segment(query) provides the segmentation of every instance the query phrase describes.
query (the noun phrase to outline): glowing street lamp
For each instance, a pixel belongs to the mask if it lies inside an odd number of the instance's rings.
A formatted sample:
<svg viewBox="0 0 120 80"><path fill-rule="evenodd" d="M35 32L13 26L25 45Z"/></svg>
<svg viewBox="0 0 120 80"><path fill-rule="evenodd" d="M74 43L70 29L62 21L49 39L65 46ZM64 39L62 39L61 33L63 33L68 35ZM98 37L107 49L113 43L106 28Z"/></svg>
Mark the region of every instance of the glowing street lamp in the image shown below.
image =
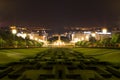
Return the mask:
<svg viewBox="0 0 120 80"><path fill-rule="evenodd" d="M93 38L94 37L97 35L94 33L91 34Z"/></svg>
<svg viewBox="0 0 120 80"><path fill-rule="evenodd" d="M26 38L27 34L25 32L23 35L24 40Z"/></svg>
<svg viewBox="0 0 120 80"><path fill-rule="evenodd" d="M16 34L17 32L16 28L15 30L14 28L12 31L13 34Z"/></svg>
<svg viewBox="0 0 120 80"><path fill-rule="evenodd" d="M106 34L107 33L107 29L105 28L103 28L102 31L102 33Z"/></svg>
<svg viewBox="0 0 120 80"><path fill-rule="evenodd" d="M26 38L27 34L25 33L22 35L25 41L25 45L27 48L27 43Z"/></svg>
<svg viewBox="0 0 120 80"><path fill-rule="evenodd" d="M86 38L87 41L89 38L89 36L87 34L85 38Z"/></svg>
<svg viewBox="0 0 120 80"><path fill-rule="evenodd" d="M74 39L74 34L72 34L72 42Z"/></svg>
<svg viewBox="0 0 120 80"><path fill-rule="evenodd" d="M38 39L39 38L35 38L36 42Z"/></svg>
<svg viewBox="0 0 120 80"><path fill-rule="evenodd" d="M30 36L30 39L33 40L33 36Z"/></svg>
<svg viewBox="0 0 120 80"><path fill-rule="evenodd" d="M82 36L81 40L83 41L84 39Z"/></svg>
<svg viewBox="0 0 120 80"><path fill-rule="evenodd" d="M18 32L16 31L18 30L14 29L13 28L12 33L14 36L13 35L14 42L15 40L15 34ZM17 44L16 42L15 42L15 47L17 47L16 43Z"/></svg>
<svg viewBox="0 0 120 80"><path fill-rule="evenodd" d="M45 41L45 36L43 36L43 41Z"/></svg>

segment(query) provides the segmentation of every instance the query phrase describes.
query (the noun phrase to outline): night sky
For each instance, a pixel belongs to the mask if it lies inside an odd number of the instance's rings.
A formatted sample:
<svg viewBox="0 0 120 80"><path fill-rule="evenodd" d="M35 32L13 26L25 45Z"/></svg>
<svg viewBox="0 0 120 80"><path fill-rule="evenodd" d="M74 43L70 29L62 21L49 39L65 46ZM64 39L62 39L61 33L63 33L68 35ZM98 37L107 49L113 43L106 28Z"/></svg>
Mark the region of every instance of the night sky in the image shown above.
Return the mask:
<svg viewBox="0 0 120 80"><path fill-rule="evenodd" d="M68 26L103 26L108 25L119 24L120 18L120 0L0 0L0 26L12 25L25 26L46 26L50 28L54 29L58 31L62 31L63 27Z"/></svg>

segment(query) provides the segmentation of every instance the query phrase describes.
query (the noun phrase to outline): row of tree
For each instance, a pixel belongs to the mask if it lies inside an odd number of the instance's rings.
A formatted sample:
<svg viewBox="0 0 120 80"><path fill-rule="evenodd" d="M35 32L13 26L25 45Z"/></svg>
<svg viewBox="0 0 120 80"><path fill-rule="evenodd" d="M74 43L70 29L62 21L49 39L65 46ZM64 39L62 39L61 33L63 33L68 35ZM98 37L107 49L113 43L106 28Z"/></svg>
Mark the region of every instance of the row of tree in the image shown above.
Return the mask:
<svg viewBox="0 0 120 80"><path fill-rule="evenodd" d="M11 31L4 31L0 30L0 48L18 48L31 47L40 47L44 44L42 42L38 42L34 40L30 40L29 37L26 37L24 40L22 37L18 37L10 32Z"/></svg>
<svg viewBox="0 0 120 80"><path fill-rule="evenodd" d="M112 47L117 48L115 47L120 47L120 34L113 34L111 38L104 38L100 40L96 40L95 37L90 36L89 41L78 41L75 45L79 47Z"/></svg>

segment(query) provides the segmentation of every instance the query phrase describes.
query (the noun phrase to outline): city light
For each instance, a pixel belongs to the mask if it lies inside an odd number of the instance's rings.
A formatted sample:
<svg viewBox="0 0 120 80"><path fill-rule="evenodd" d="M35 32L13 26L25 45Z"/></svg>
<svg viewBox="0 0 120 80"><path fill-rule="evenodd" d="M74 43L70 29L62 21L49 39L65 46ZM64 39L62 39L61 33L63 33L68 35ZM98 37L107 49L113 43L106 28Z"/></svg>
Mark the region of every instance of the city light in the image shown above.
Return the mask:
<svg viewBox="0 0 120 80"><path fill-rule="evenodd" d="M109 34L110 36L111 32L103 33L104 32L99 32L96 34Z"/></svg>
<svg viewBox="0 0 120 80"><path fill-rule="evenodd" d="M35 38L36 42L38 39L39 38Z"/></svg>
<svg viewBox="0 0 120 80"><path fill-rule="evenodd" d="M41 42L45 42L43 40L39 39L38 41Z"/></svg>
<svg viewBox="0 0 120 80"><path fill-rule="evenodd" d="M82 36L81 40L83 41L84 39Z"/></svg>
<svg viewBox="0 0 120 80"><path fill-rule="evenodd" d="M26 38L27 34L25 32L23 35L24 40Z"/></svg>
<svg viewBox="0 0 120 80"><path fill-rule="evenodd" d="M78 38L74 38L73 42L75 43L81 40Z"/></svg>
<svg viewBox="0 0 120 80"><path fill-rule="evenodd" d="M17 30L16 29L12 29L13 39L15 42L16 40L15 39L15 35L17 32ZM17 44L16 41L14 47L17 48Z"/></svg>
<svg viewBox="0 0 120 80"><path fill-rule="evenodd" d="M105 28L103 28L102 31L103 34L106 34L107 33L107 29Z"/></svg>
<svg viewBox="0 0 120 80"><path fill-rule="evenodd" d="M84 34L91 34L91 31L84 31Z"/></svg>
<svg viewBox="0 0 120 80"><path fill-rule="evenodd" d="M94 37L97 35L94 33L91 34L93 38Z"/></svg>
<svg viewBox="0 0 120 80"><path fill-rule="evenodd" d="M45 41L45 36L43 36L43 40Z"/></svg>
<svg viewBox="0 0 120 80"><path fill-rule="evenodd" d="M86 40L90 39L89 38L88 34L87 36L86 34Z"/></svg>
<svg viewBox="0 0 120 80"><path fill-rule="evenodd" d="M33 38L33 36L30 36L31 41Z"/></svg>
<svg viewBox="0 0 120 80"><path fill-rule="evenodd" d="M17 32L16 28L15 30L14 28L12 31L13 34L16 34Z"/></svg>
<svg viewBox="0 0 120 80"><path fill-rule="evenodd" d="M27 35L26 33L17 33L18 38L19 37L23 37L21 38L25 39Z"/></svg>
<svg viewBox="0 0 120 80"><path fill-rule="evenodd" d="M58 42L54 42L53 45L65 45L65 43L60 41L56 41Z"/></svg>

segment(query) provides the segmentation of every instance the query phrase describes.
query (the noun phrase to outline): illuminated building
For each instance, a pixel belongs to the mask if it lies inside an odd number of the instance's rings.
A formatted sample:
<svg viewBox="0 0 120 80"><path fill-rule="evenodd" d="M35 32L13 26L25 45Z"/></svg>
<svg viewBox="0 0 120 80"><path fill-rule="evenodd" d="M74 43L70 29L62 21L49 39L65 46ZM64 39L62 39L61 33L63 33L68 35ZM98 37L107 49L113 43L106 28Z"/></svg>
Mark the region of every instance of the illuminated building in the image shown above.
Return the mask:
<svg viewBox="0 0 120 80"><path fill-rule="evenodd" d="M111 36L111 32L108 32L107 28L103 28L102 30L98 32L99 31L76 31L72 32L71 37L72 35L71 40L71 42L75 42L73 43L80 41L89 41L89 38L90 36L95 37L96 40L100 40L106 38L110 38Z"/></svg>

